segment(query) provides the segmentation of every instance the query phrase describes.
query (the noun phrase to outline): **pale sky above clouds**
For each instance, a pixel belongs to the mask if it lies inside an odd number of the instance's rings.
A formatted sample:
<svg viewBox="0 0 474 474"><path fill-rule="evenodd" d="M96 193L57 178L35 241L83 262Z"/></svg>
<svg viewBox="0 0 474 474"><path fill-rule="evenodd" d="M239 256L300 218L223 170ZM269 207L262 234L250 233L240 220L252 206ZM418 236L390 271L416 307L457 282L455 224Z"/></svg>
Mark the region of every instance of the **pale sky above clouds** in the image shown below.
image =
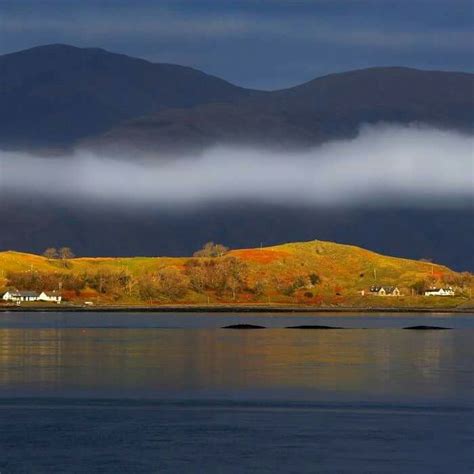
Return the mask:
<svg viewBox="0 0 474 474"><path fill-rule="evenodd" d="M467 0L333 0L293 1L266 0L214 1L192 0L181 1L65 0L0 0L0 54L48 43L64 43L87 47L99 47L159 62L168 62L192 66L244 86L269 89L291 86L324 74L357 68L381 65L399 65L432 69L473 71L473 37L474 2Z"/></svg>

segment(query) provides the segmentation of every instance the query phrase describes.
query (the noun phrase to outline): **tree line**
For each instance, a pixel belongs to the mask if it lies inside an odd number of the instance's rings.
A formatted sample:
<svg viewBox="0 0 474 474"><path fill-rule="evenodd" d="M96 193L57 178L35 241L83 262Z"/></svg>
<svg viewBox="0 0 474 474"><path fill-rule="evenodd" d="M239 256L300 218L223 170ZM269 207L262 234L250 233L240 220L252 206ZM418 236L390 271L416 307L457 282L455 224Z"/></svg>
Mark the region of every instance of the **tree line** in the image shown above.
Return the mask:
<svg viewBox="0 0 474 474"><path fill-rule="evenodd" d="M242 292L252 293L257 299L272 288L283 295L290 296L300 289L312 287L320 282L319 276L314 273L296 277L290 281L280 281L276 277L271 281L261 280L249 285L249 266L239 259L227 254L229 249L223 245L209 242L193 255L200 259L189 259L182 267L170 266L137 273L133 273L126 269L117 270L103 269L75 273L59 269L55 272L33 271L7 272L6 277L8 286L19 290L50 291L59 289L78 294L85 290L94 290L98 295L102 295L115 299L126 297L143 301L166 300L176 301L185 297L188 292L226 297L235 301ZM66 270L71 268L69 261L73 256L72 250L65 248L57 250L52 248L43 254L52 260L59 259Z"/></svg>
<svg viewBox="0 0 474 474"><path fill-rule="evenodd" d="M75 255L70 247L62 247L58 249L51 247L46 249L43 253L44 257L50 260L60 260L64 267L69 267L69 260L75 258Z"/></svg>
<svg viewBox="0 0 474 474"><path fill-rule="evenodd" d="M63 272L25 271L11 271L6 274L7 286L21 290L44 291L50 291L59 289L76 292L78 295L82 290L89 289L95 290L99 295L106 295L118 298L124 295L146 301L161 299L178 300L184 297L188 291L192 290L198 293L213 292L219 296L227 295L235 299L238 293L247 288L247 265L234 257L224 257L201 262L191 260L185 264L184 270L173 267L166 267L151 271L135 274L125 270L114 271L105 269L100 269L94 272L70 273Z"/></svg>

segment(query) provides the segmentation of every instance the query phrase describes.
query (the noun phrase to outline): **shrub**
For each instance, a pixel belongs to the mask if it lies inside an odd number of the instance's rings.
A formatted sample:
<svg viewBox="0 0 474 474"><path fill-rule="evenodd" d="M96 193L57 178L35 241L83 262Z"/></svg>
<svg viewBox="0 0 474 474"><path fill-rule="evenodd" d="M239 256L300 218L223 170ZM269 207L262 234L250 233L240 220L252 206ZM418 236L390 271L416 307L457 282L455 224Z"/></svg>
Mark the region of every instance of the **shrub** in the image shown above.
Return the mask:
<svg viewBox="0 0 474 474"><path fill-rule="evenodd" d="M317 274L313 273L312 272L309 276L310 283L313 285L316 285L320 283L321 282L321 278Z"/></svg>
<svg viewBox="0 0 474 474"><path fill-rule="evenodd" d="M207 242L202 248L194 253L193 256L198 257L207 257L211 258L224 256L228 252L229 248L221 244L217 244L213 242Z"/></svg>

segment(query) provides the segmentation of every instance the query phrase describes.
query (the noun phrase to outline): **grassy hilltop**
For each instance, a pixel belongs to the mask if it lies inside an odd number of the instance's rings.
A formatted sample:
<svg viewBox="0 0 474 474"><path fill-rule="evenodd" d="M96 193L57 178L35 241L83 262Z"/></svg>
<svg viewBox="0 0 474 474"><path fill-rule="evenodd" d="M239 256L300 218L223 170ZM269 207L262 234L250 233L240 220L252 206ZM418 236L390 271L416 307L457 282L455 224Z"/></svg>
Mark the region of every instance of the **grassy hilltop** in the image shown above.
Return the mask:
<svg viewBox="0 0 474 474"><path fill-rule="evenodd" d="M223 256L214 258L198 257L173 258L163 257L101 258L75 258L65 261L17 252L0 252L0 290L13 285L20 289L53 289L61 282L65 299L73 303L92 301L96 304L154 304L257 304L266 305L289 304L325 306L382 307L433 306L445 307L469 306L473 283L472 275L457 273L444 266L428 262L385 256L358 247L321 241L290 243L266 248L231 250ZM431 284L456 286L458 296L445 298L417 296L422 287ZM367 295L368 290L375 282L379 285L396 286L402 291L402 297L384 297Z"/></svg>

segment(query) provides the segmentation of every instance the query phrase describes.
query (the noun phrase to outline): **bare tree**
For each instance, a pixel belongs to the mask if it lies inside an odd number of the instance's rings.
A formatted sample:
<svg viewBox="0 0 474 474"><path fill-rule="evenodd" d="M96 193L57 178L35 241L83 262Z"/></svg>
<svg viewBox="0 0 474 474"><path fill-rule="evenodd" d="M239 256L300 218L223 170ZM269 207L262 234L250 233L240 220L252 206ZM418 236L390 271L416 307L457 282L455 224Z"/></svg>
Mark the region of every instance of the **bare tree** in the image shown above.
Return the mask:
<svg viewBox="0 0 474 474"><path fill-rule="evenodd" d="M164 268L157 273L157 287L159 292L165 297L171 300L176 300L184 297L188 290L188 280L182 272L175 268Z"/></svg>
<svg viewBox="0 0 474 474"><path fill-rule="evenodd" d="M61 248L60 248L58 253L59 257L62 261L64 266L67 267L69 266L69 260L75 257L74 253L72 251L69 247L63 247Z"/></svg>
<svg viewBox="0 0 474 474"><path fill-rule="evenodd" d="M160 270L156 273L149 273L141 275L137 281L138 287L138 292L141 298L150 301L150 303L156 298L164 298L168 300L177 300L185 296L188 290L189 283L186 277L182 272L175 268L165 268Z"/></svg>
<svg viewBox="0 0 474 474"><path fill-rule="evenodd" d="M207 242L202 248L194 253L193 256L198 257L208 257L212 258L217 257L221 257L226 254L229 250L229 248L221 244L217 244L213 242Z"/></svg>
<svg viewBox="0 0 474 474"><path fill-rule="evenodd" d="M159 291L158 284L155 277L150 274L146 273L139 276L137 283L138 287L138 293L141 299L149 301L151 303L155 298L159 296Z"/></svg>
<svg viewBox="0 0 474 474"><path fill-rule="evenodd" d="M217 290L223 292L230 291L234 300L236 299L236 294L246 288L247 265L240 260L234 257L225 257L216 267L216 273L218 277L218 286Z"/></svg>
<svg viewBox="0 0 474 474"><path fill-rule="evenodd" d="M58 252L56 248L52 247L50 248L48 248L43 252L43 256L48 259L54 259L58 258Z"/></svg>
<svg viewBox="0 0 474 474"><path fill-rule="evenodd" d="M205 291L209 285L208 284L208 274L207 269L199 261L193 260L189 260L185 265L185 273L189 280L191 288L196 292L201 293Z"/></svg>
<svg viewBox="0 0 474 474"><path fill-rule="evenodd" d="M214 291L220 294L227 292L231 292L233 298L235 299L238 292L242 290L246 287L247 270L247 265L240 260L234 257L223 258L200 261L189 260L185 267L185 271L190 283L192 289L198 292L203 292L207 290Z"/></svg>

